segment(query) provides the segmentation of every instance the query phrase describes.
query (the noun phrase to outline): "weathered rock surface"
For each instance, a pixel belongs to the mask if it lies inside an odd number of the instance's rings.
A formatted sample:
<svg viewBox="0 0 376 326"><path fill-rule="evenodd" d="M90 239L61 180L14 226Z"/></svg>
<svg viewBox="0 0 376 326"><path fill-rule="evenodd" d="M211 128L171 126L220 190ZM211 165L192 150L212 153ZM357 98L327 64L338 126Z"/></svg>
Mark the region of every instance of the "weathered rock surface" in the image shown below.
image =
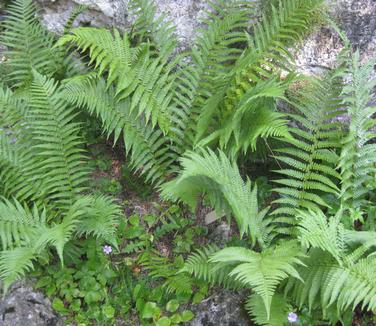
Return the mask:
<svg viewBox="0 0 376 326"><path fill-rule="evenodd" d="M44 297L42 293L34 291L31 284L22 282L18 282L12 286L5 298L0 298L0 326L62 326L63 323L52 310L50 301Z"/></svg>
<svg viewBox="0 0 376 326"><path fill-rule="evenodd" d="M226 291L221 290L217 293L215 293L211 296L192 308L196 316L189 324L191 326L247 326L251 325L247 313L243 310L244 302L242 302L243 296L239 295L240 294L225 290Z"/></svg>
<svg viewBox="0 0 376 326"><path fill-rule="evenodd" d="M132 20L128 10L130 0L33 0L41 6L43 20L47 27L56 32L61 32L64 25L75 5L80 4L88 5L91 9L79 17L78 23L94 26L116 26L122 28L128 26ZM345 32L347 36L355 47L361 50L362 58L367 58L376 55L376 0L325 0L332 17ZM313 72L322 66L329 67L333 65L337 54L342 48L342 42L333 29L325 27L314 32L302 45L302 49L297 55L297 63L304 72ZM170 17L177 26L177 35L182 47L188 46L198 29L199 25L199 18L203 16L208 0L156 0L159 13L163 13Z"/></svg>

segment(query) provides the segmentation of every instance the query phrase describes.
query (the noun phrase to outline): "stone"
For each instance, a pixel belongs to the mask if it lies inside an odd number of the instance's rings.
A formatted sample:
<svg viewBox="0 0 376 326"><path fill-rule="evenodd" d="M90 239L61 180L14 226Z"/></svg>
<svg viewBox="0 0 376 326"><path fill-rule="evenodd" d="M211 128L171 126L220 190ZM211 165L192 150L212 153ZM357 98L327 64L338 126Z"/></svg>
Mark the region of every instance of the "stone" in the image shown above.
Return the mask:
<svg viewBox="0 0 376 326"><path fill-rule="evenodd" d="M17 282L9 289L9 293L3 298L0 298L0 326L60 326L64 325L63 321L55 314L48 299L40 292L33 290L32 283L26 282Z"/></svg>
<svg viewBox="0 0 376 326"><path fill-rule="evenodd" d="M376 55L376 1L372 0L327 0L328 11L331 17L345 34L350 41L354 49L359 49L363 61ZM336 31L332 28L326 27L322 27L312 33L308 38L304 40L304 44L298 52L296 57L298 66L300 70L306 73L314 73L323 68L332 68L336 60L336 56L343 48L343 43Z"/></svg>
<svg viewBox="0 0 376 326"><path fill-rule="evenodd" d="M193 306L191 309L195 314L195 318L187 325L192 326L247 326L251 325L249 317L244 309L244 302L245 296L241 294L227 290L219 290L218 292L214 292L214 294L197 305Z"/></svg>
<svg viewBox="0 0 376 326"><path fill-rule="evenodd" d="M41 6L41 13L43 21L50 30L59 33L63 32L63 27L75 5L86 4L91 9L79 17L77 23L85 25L110 27L115 26L121 29L129 27L133 19L129 12L129 0L33 0ZM360 49L363 60L376 55L376 0L326 0L326 5L331 16L343 30L355 48ZM312 33L304 42L296 55L297 63L300 70L305 73L313 73L323 68L329 68L333 66L337 55L342 48L342 42L333 28L322 27ZM167 15L176 26L176 33L181 49L187 48L192 42L200 26L200 20L203 16L208 4L208 0L155 0L158 8L158 13Z"/></svg>

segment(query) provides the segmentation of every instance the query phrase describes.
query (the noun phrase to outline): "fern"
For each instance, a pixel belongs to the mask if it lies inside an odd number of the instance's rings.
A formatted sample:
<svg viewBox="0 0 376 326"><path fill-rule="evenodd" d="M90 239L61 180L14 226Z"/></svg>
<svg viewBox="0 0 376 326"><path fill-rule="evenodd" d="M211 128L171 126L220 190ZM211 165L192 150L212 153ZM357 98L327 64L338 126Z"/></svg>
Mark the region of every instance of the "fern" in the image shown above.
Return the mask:
<svg viewBox="0 0 376 326"><path fill-rule="evenodd" d="M150 48L150 44L144 43L135 47L131 47L128 34L121 35L116 29L113 35L108 31L103 29L87 28L76 28L71 34L63 36L57 44L61 46L70 43L76 44L79 49L83 52L89 48L91 63L94 63L100 75L108 70L108 76L107 83L111 84L115 83L115 92L117 100L131 99L130 104L130 112L136 111L139 117L143 113L147 122L151 119L153 127L157 124L165 131L168 129L170 119L169 116L169 106L173 92L173 74L170 73L175 64L168 63L169 55L157 56Z"/></svg>
<svg viewBox="0 0 376 326"><path fill-rule="evenodd" d="M270 316L271 305L273 296L278 285L285 279L291 277L301 279L296 267L303 264L301 258L304 256L296 242L290 241L267 249L260 253L245 248L237 247L230 247L223 249L212 256L209 261L214 263L218 263L236 265L232 270L229 275L242 283L244 287L250 288L262 298L266 311L268 320Z"/></svg>
<svg viewBox="0 0 376 326"><path fill-rule="evenodd" d="M157 9L154 1L148 0L134 0L129 3L131 14L137 17L132 24L131 39L135 39L137 44L145 41L149 42L154 46L156 51L161 52L163 57L164 54L170 55L175 50L177 43L175 35L175 26L167 19L165 15L160 15L158 18L156 13Z"/></svg>
<svg viewBox="0 0 376 326"><path fill-rule="evenodd" d="M342 89L343 103L348 109L347 112L350 119L350 123L349 130L346 137L343 141L340 159L338 167L341 169L341 191L340 195L342 205L347 208L353 210L360 209L367 205L367 193L373 190L374 167L376 154L376 147L373 143L374 137L374 132L372 128L375 126L375 121L373 116L376 111L376 106L369 106L373 95L373 89L376 84L376 79L371 79L371 75L374 71L375 59L372 59L364 65L360 65L359 52L355 52L350 60L348 67L344 73L344 77L350 78L350 82Z"/></svg>
<svg viewBox="0 0 376 326"><path fill-rule="evenodd" d="M221 265L222 268L219 268L218 264L213 264L209 262L209 258L221 249L215 245L208 245L202 249L197 251L189 256L185 262L184 267L180 271L180 273L188 273L192 275L196 278L204 281L210 284L215 285L222 285L226 287L235 289L241 287L239 283L229 276L232 267L230 266Z"/></svg>
<svg viewBox="0 0 376 326"><path fill-rule="evenodd" d="M375 245L374 234L369 238L372 240L364 242L364 237L353 237L353 232L348 233L338 219L342 214L328 220L322 212L301 213L299 226L301 242L309 249L307 258L303 261L307 267L298 269L304 283L289 280L286 291L292 293L293 298L301 305L308 302L310 310L320 295L320 300L324 311L336 302L338 311L343 312L351 306L353 310L359 303L364 308L371 310L375 309L375 297L376 285L374 281L375 269L375 261L373 256L367 255L371 247ZM357 244L353 251L351 247Z"/></svg>
<svg viewBox="0 0 376 326"><path fill-rule="evenodd" d="M188 152L181 160L183 171L178 178L163 185L161 196L166 199L180 200L195 209L200 194L206 194L211 205L219 212L224 210L234 216L238 225L241 235L249 234L253 244L257 242L263 245L267 240L269 234L272 230L272 226L267 219L264 219L268 208L259 212L257 198L257 189L256 185L252 190L250 180L244 182L236 165L231 163L222 151L218 156L211 150L202 150L201 153Z"/></svg>
<svg viewBox="0 0 376 326"><path fill-rule="evenodd" d="M210 1L207 13L207 18L202 21L202 24L207 27L199 31L199 34L190 53L191 60L185 64L183 63L176 82L177 88L174 99L175 104L178 109L174 115L174 123L173 138L175 143L184 151L185 148L190 148L201 138L203 131L198 122L200 114L205 107L211 103L210 100L215 92L215 84L232 69L232 63L241 55L242 51L238 45L246 43L246 37L245 32L248 27L250 17L254 15L255 5L252 1L246 3L243 1L236 0L226 1L221 0L219 1Z"/></svg>
<svg viewBox="0 0 376 326"><path fill-rule="evenodd" d="M63 59L60 52L52 49L54 41L52 35L44 29L37 19L35 6L31 0L15 0L8 6L6 18L2 25L5 29L1 34L0 43L8 48L4 53L7 60L3 63L6 67L5 68L8 72L5 77L7 82L14 87L22 86L28 83L32 80L32 69L36 70L41 73L51 76L56 72L61 69Z"/></svg>
<svg viewBox="0 0 376 326"><path fill-rule="evenodd" d="M293 106L294 112L290 113L291 125L289 132L293 137L284 140L290 146L283 148L277 149L275 157L283 166L278 172L283 178L273 181L279 185L273 190L282 196L273 202L280 206L272 213L277 217L276 221L290 224L294 224L294 218L297 209L313 209L329 206L322 195L328 194L336 196L340 193L337 186L340 176L335 169L338 159L336 151L340 146L341 127L335 120L341 113L339 96L341 84L335 71L327 76L322 80L314 80L300 81L309 85L296 92L292 89L289 101ZM284 232L291 232L291 230L280 229Z"/></svg>
<svg viewBox="0 0 376 326"><path fill-rule="evenodd" d="M252 294L247 301L245 308L246 308L253 320L258 325L272 326L276 326L287 325L287 320L286 316L288 315L289 309L286 299L282 295L277 293L273 297L271 307L270 316L268 317L264 304L260 295Z"/></svg>
<svg viewBox="0 0 376 326"><path fill-rule="evenodd" d="M72 78L65 81L64 90L65 96L73 104L88 110L90 114L97 115L103 123L103 128L108 137L112 134L116 143L122 134L125 147L125 152L130 155L131 163L134 168L145 175L146 180L158 185L175 169L174 161L178 158L170 144L168 137L164 137L162 131L158 129L153 129L152 126L137 118L135 113L129 112L129 100L115 101L115 91L110 87L106 87L104 79L98 79L88 74L87 76Z"/></svg>
<svg viewBox="0 0 376 326"><path fill-rule="evenodd" d="M272 15L265 16L260 24L255 27L253 37L249 38L248 46L236 61L233 68L227 73L219 78L213 87L215 90L210 98L204 105L197 124L201 129L198 134L199 137L225 127L233 119L235 114L239 115L238 109L245 104L242 110L247 110L242 114L250 120L253 110L255 115L269 116L269 119L263 119L267 124L259 127L255 134L253 129L248 129L248 134L244 143L235 142L238 148L243 149L255 144L255 141L249 142L249 138L253 139L259 135L287 135L286 129L281 124L282 117L274 115L274 120L270 123L274 105L264 101L253 101L254 103L243 102L252 95L252 90L261 80L273 78L273 74L279 75L281 68L288 68L292 55L285 49L292 43L300 40L309 26L314 12L318 10L321 1L288 0L282 3L278 9L273 8ZM231 132L226 132L221 141L223 146L227 145ZM269 131L260 132L261 127L269 129ZM237 131L233 130L235 136ZM231 153L233 156L238 153Z"/></svg>

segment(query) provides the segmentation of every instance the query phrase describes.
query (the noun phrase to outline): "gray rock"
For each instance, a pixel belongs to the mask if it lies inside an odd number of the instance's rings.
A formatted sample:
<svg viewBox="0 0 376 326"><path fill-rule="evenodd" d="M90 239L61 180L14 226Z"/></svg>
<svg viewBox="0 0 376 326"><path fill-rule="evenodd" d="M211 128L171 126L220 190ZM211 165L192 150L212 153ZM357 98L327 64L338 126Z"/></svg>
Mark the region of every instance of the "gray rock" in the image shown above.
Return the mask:
<svg viewBox="0 0 376 326"><path fill-rule="evenodd" d="M244 296L237 293L226 290L220 290L197 305L192 307L192 309L196 317L187 325L194 326L247 326L252 325L248 316L244 309Z"/></svg>
<svg viewBox="0 0 376 326"><path fill-rule="evenodd" d="M376 55L376 1L372 0L327 0L327 4L331 17L339 26L343 30L355 49L359 49L362 57L363 61ZM343 45L339 36L332 28L322 27L316 31L305 40L301 50L297 55L297 63L300 69L304 72L314 72L323 67L329 68L333 66L336 60L337 54L343 49Z"/></svg>
<svg viewBox="0 0 376 326"><path fill-rule="evenodd" d="M230 240L231 236L231 229L230 225L225 222L222 222L222 223L215 227L215 228L209 235L210 242L216 244L220 247L224 247L225 244Z"/></svg>
<svg viewBox="0 0 376 326"><path fill-rule="evenodd" d="M33 0L41 6L43 21L50 30L61 33L64 25L75 5L80 4L87 4L91 9L79 17L78 23L93 26L115 26L122 28L129 26L133 19L129 14L128 9L130 0ZM360 48L363 59L376 55L376 1L372 0L325 0L332 17L337 21L355 47ZM342 49L342 43L335 31L326 27L316 31L302 44L301 49L296 55L298 65L301 71L309 73L316 72L321 66L331 67L335 61L337 53ZM170 17L176 26L176 33L182 49L186 48L192 41L200 25L199 20L204 15L204 11L208 4L208 0L156 0L159 13L163 13Z"/></svg>
<svg viewBox="0 0 376 326"><path fill-rule="evenodd" d="M5 298L0 298L0 326L62 326L63 323L52 310L50 301L44 297L42 293L34 291L31 284L23 282L18 282L12 286Z"/></svg>

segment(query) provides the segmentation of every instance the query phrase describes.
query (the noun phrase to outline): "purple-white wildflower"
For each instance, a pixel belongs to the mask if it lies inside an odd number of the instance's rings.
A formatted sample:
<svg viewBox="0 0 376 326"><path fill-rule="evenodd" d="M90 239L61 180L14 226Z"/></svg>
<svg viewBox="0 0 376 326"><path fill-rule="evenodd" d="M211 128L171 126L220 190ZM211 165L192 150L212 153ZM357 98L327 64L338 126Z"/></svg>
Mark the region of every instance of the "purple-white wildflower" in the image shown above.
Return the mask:
<svg viewBox="0 0 376 326"><path fill-rule="evenodd" d="M106 255L110 255L108 254L112 253L112 247L108 245L106 245L103 247L103 251Z"/></svg>
<svg viewBox="0 0 376 326"><path fill-rule="evenodd" d="M298 315L296 313L292 312L289 313L287 318L290 324L296 323L298 320Z"/></svg>

